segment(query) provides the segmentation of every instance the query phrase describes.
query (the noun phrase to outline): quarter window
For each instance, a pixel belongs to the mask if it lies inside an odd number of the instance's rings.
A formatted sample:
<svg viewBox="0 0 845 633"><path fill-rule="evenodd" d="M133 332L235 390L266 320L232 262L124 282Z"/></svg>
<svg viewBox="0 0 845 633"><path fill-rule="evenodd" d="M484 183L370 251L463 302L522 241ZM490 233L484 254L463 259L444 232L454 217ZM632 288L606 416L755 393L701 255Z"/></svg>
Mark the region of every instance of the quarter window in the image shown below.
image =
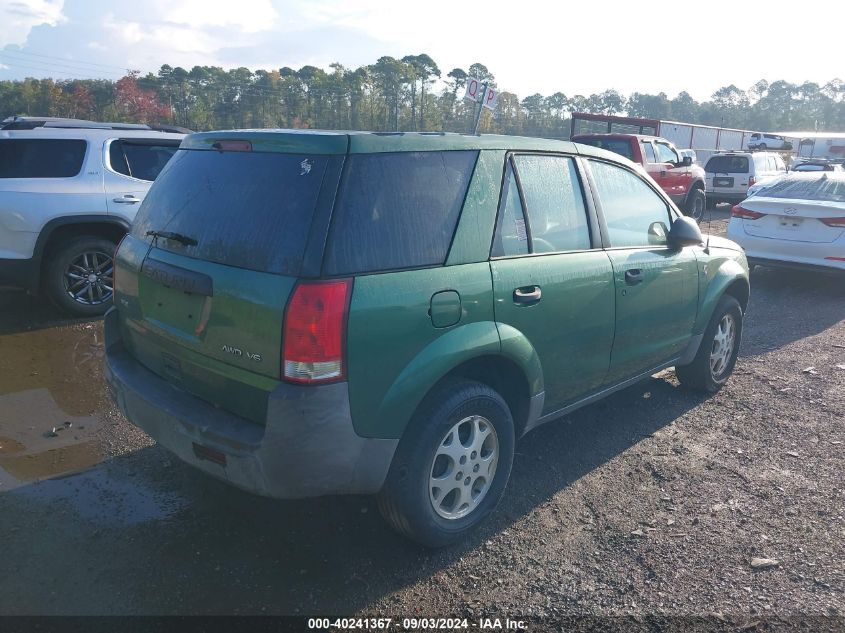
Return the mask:
<svg viewBox="0 0 845 633"><path fill-rule="evenodd" d="M666 244L671 218L668 207L664 200L647 185L639 176L621 167L597 161L590 161L591 168L605 221L607 226L609 239L612 247L662 246Z"/></svg>
<svg viewBox="0 0 845 633"><path fill-rule="evenodd" d="M576 168L572 158L559 156L522 155L514 158L517 174L522 188L527 212L531 245L533 253L585 250L591 247L585 204Z"/></svg>
<svg viewBox="0 0 845 633"><path fill-rule="evenodd" d="M148 181L154 181L163 168L178 149L178 144L157 144L140 141L124 140L114 140L109 147L109 157L111 166L114 171L135 178Z"/></svg>
<svg viewBox="0 0 845 633"><path fill-rule="evenodd" d="M67 178L77 176L81 171L87 145L86 141L74 139L1 139L0 144L0 178Z"/></svg>
<svg viewBox="0 0 845 633"><path fill-rule="evenodd" d="M476 151L442 151L438 152L412 152L353 155L347 159L333 215L324 269L329 275L382 271L444 264L478 155Z"/></svg>
<svg viewBox="0 0 845 633"><path fill-rule="evenodd" d="M501 206L492 253L493 257L503 257L524 255L529 252L524 212L514 174L509 162L503 188Z"/></svg>

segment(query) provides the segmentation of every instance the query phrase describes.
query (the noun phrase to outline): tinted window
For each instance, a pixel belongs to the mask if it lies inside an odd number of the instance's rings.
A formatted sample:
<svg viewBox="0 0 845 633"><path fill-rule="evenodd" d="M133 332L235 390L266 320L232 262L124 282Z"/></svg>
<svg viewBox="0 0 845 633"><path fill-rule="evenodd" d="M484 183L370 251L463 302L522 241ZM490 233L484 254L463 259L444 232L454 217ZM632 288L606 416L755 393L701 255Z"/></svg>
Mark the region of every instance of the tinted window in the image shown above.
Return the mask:
<svg viewBox="0 0 845 633"><path fill-rule="evenodd" d="M347 159L333 216L325 264L327 274L346 274L437 265L445 261L478 153L473 151L449 151L445 152L414 152L353 155Z"/></svg>
<svg viewBox="0 0 845 633"><path fill-rule="evenodd" d="M525 255L529 252L524 214L514 174L509 163L503 187L499 217L492 252L493 257Z"/></svg>
<svg viewBox="0 0 845 633"><path fill-rule="evenodd" d="M659 161L663 163L675 163L680 162L677 153L668 144L658 142L655 144L658 155Z"/></svg>
<svg viewBox="0 0 845 633"><path fill-rule="evenodd" d="M158 247L192 257L244 268L286 274L298 273L319 190L328 161L341 159L288 154L178 150L156 180L137 214L132 231L133 235L150 241L145 232L153 230L179 233L197 241L197 245L186 246L176 241L158 238ZM307 160L312 168L306 173L302 166Z"/></svg>
<svg viewBox="0 0 845 633"><path fill-rule="evenodd" d="M653 146L651 142L643 141L642 143L642 147L646 158L646 162L653 164L658 162L656 154Z"/></svg>
<svg viewBox="0 0 845 633"><path fill-rule="evenodd" d="M80 173L86 149L86 141L66 139L0 139L0 178L61 178L74 177Z"/></svg>
<svg viewBox="0 0 845 633"><path fill-rule="evenodd" d="M646 246L665 245L671 219L667 205L639 176L623 168L605 163L594 161L590 161L602 210L607 227L611 246Z"/></svg>
<svg viewBox="0 0 845 633"><path fill-rule="evenodd" d="M155 144L144 142L135 142L124 140L117 140L110 143L110 160L113 171L142 180L153 181L158 175L178 148L178 143L172 144Z"/></svg>
<svg viewBox="0 0 845 633"><path fill-rule="evenodd" d="M748 173L749 169L749 162L747 156L732 156L722 155L711 157L706 164L705 171L713 173Z"/></svg>
<svg viewBox="0 0 845 633"><path fill-rule="evenodd" d="M633 161L633 153L631 147L630 142L626 140L616 139L593 138L591 139L578 139L577 142L607 150L623 156Z"/></svg>
<svg viewBox="0 0 845 633"><path fill-rule="evenodd" d="M523 191L527 211L532 252L553 252L590 249L590 239L584 202L579 179L573 159L565 157L528 155L514 157L518 177Z"/></svg>

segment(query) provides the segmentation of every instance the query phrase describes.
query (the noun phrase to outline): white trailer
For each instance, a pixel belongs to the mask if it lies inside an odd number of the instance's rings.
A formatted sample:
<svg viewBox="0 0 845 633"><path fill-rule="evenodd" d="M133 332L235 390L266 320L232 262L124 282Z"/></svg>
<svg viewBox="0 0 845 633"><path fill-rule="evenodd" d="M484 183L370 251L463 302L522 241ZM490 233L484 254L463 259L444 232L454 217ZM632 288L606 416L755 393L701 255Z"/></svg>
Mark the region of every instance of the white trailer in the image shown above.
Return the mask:
<svg viewBox="0 0 845 633"><path fill-rule="evenodd" d="M667 139L679 149L691 149L695 151L699 162L703 163L716 151L747 149L748 140L754 131L686 123L674 121L584 113L573 113L571 121L571 135L586 133L632 133L657 136Z"/></svg>

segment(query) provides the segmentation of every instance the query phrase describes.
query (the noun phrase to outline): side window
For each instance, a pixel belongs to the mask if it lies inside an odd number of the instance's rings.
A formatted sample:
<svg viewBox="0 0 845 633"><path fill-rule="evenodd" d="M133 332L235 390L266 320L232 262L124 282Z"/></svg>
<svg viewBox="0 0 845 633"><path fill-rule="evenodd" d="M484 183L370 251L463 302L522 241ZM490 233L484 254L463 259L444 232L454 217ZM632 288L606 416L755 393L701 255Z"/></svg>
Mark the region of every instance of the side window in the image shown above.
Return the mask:
<svg viewBox="0 0 845 633"><path fill-rule="evenodd" d="M523 255L529 253L527 234L524 213L515 177L509 161L503 187L501 204L492 253L492 257L503 257Z"/></svg>
<svg viewBox="0 0 845 633"><path fill-rule="evenodd" d="M353 154L346 160L329 233L324 270L329 275L382 271L444 264L478 155L478 151L430 151L363 154Z"/></svg>
<svg viewBox="0 0 845 633"><path fill-rule="evenodd" d="M624 168L606 163L591 160L590 164L612 247L662 246L666 244L671 218L667 204L640 177Z"/></svg>
<svg viewBox="0 0 845 633"><path fill-rule="evenodd" d="M653 146L651 142L647 141L642 141L642 146L647 163L654 164L658 162L656 153Z"/></svg>
<svg viewBox="0 0 845 633"><path fill-rule="evenodd" d="M154 181L163 168L178 149L178 145L153 144L123 139L120 143L125 159L125 163L128 167L129 175L135 178L148 181Z"/></svg>
<svg viewBox="0 0 845 633"><path fill-rule="evenodd" d="M86 141L71 139L0 139L0 178L70 178L78 175L82 169L87 146Z"/></svg>
<svg viewBox="0 0 845 633"><path fill-rule="evenodd" d="M109 150L109 158L111 169L116 172L127 176L131 176L129 169L123 150L122 141L120 140L114 140L110 143Z"/></svg>
<svg viewBox="0 0 845 633"><path fill-rule="evenodd" d="M558 156L522 155L513 158L526 206L531 246L531 251L535 253L585 250L591 247L585 203L573 158Z"/></svg>
<svg viewBox="0 0 845 633"><path fill-rule="evenodd" d="M667 144L658 142L656 145L660 163L678 163L679 159L676 151Z"/></svg>

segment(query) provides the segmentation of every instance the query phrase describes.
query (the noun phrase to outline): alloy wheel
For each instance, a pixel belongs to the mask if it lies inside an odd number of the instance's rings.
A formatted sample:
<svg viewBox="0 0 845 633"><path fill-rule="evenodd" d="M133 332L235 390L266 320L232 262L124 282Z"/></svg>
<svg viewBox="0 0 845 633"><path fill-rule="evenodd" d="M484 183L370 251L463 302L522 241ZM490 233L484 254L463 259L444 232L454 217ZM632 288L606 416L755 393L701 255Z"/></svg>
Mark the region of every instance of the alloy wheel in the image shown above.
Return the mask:
<svg viewBox="0 0 845 633"><path fill-rule="evenodd" d="M78 254L68 265L64 273L64 284L67 294L76 302L85 305L101 305L111 300L113 293L113 260L111 255L100 251L88 251Z"/></svg>
<svg viewBox="0 0 845 633"><path fill-rule="evenodd" d="M718 380L727 368L733 353L736 336L736 324L733 315L729 314L725 314L720 321L716 330L710 355L710 364L711 374L713 378Z"/></svg>
<svg viewBox="0 0 845 633"><path fill-rule="evenodd" d="M499 441L495 429L488 419L475 415L464 418L455 424L444 436L438 446L430 469L429 496L433 508L439 516L451 520L462 518L477 508L489 491L495 475L499 454Z"/></svg>

